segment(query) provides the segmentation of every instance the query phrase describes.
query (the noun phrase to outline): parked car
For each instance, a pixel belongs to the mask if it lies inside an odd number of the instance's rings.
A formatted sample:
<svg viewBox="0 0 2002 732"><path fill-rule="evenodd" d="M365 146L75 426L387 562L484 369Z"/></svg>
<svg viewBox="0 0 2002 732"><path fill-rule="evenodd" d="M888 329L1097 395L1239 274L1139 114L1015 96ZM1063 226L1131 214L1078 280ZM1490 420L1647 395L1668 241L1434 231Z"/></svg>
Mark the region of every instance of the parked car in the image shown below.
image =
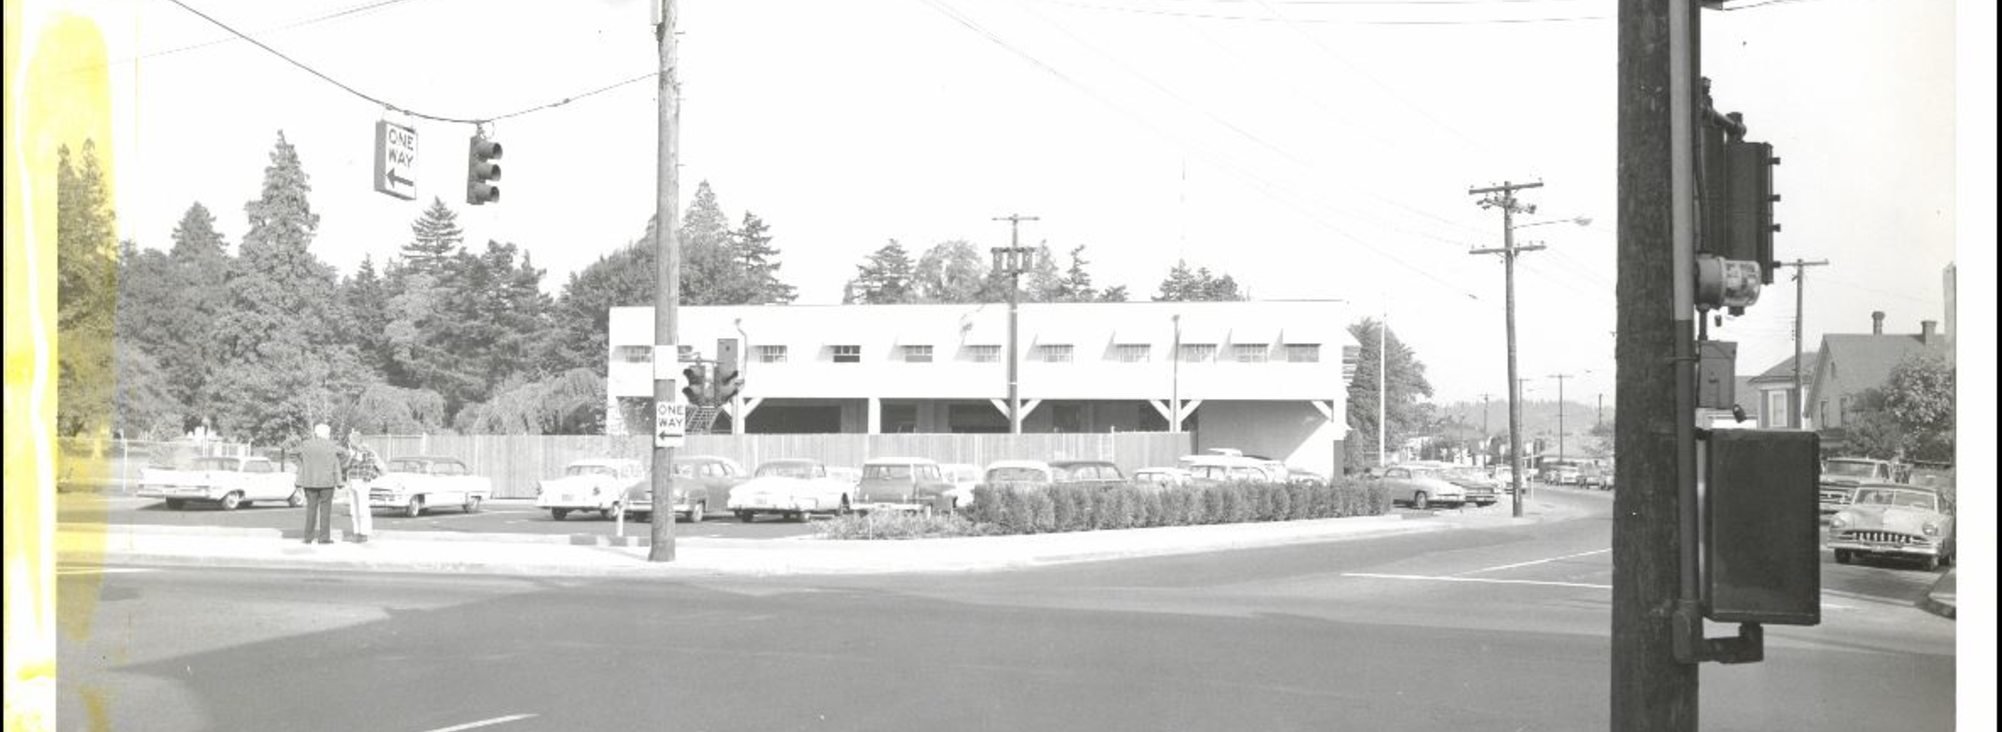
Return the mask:
<svg viewBox="0 0 2002 732"><path fill-rule="evenodd" d="M1831 516L1829 545L1837 563L1848 564L1860 557L1881 557L1916 560L1929 572L1956 559L1957 539L1953 505L1932 488L1905 485L1867 483L1858 486L1850 502Z"/></svg>
<svg viewBox="0 0 2002 732"><path fill-rule="evenodd" d="M369 509L389 508L400 510L408 517L418 517L425 509L446 506L458 506L468 513L477 511L483 501L492 497L491 479L483 476L472 475L463 462L455 458L443 457L412 456L395 458L387 462L383 474L368 484Z"/></svg>
<svg viewBox="0 0 2002 732"><path fill-rule="evenodd" d="M1614 469L1610 461L1591 461L1583 464L1580 469L1579 484L1584 487L1610 490L1613 486L1613 475Z"/></svg>
<svg viewBox="0 0 2002 732"><path fill-rule="evenodd" d="M1326 485L1328 481L1327 477L1317 472L1287 466L1287 482L1294 484L1314 486Z"/></svg>
<svg viewBox="0 0 2002 732"><path fill-rule="evenodd" d="M927 458L911 457L884 457L868 459L862 467L862 478L856 489L857 496L854 507L858 511L886 510L884 511L932 512L940 497L954 486L946 482L937 462Z"/></svg>
<svg viewBox="0 0 2002 732"><path fill-rule="evenodd" d="M1193 478L1227 482L1284 482L1287 478L1285 467L1271 461L1243 456L1213 455L1190 455L1178 459L1179 466L1188 471Z"/></svg>
<svg viewBox="0 0 2002 732"><path fill-rule="evenodd" d="M1543 482L1555 485L1569 485L1577 483L1580 477L1581 469L1578 462L1570 460L1548 460L1541 466L1539 477Z"/></svg>
<svg viewBox="0 0 2002 732"><path fill-rule="evenodd" d="M1493 505L1506 490L1496 483L1477 467L1456 467L1439 471L1442 477L1461 488L1464 492L1466 501L1480 507Z"/></svg>
<svg viewBox="0 0 2002 732"><path fill-rule="evenodd" d="M941 473L945 480L953 485L946 493L952 497L954 509L970 505L973 500L973 489L980 484L983 472L978 465L964 463L948 463L940 465Z"/></svg>
<svg viewBox="0 0 2002 732"><path fill-rule="evenodd" d="M730 490L747 479L746 473L735 461L724 457L704 455L678 455L674 460L674 478L670 507L674 514L693 523L700 523L713 507L727 507ZM628 489L625 496L624 510L638 520L650 520L653 510L652 480L645 480Z"/></svg>
<svg viewBox="0 0 2002 732"><path fill-rule="evenodd" d="M1883 460L1855 457L1840 457L1823 460L1819 478L1819 501L1821 514L1833 514L1849 503L1858 486L1867 482L1890 484L1895 482L1895 469L1892 463Z"/></svg>
<svg viewBox="0 0 2002 732"><path fill-rule="evenodd" d="M277 464L265 457L251 456L199 456L178 453L158 459L158 464L143 468L136 496L163 499L168 509L181 510L191 501L217 504L224 510L235 510L260 501L271 502L282 501L293 507L304 505L304 494L297 488L294 473L281 471Z"/></svg>
<svg viewBox="0 0 2002 732"><path fill-rule="evenodd" d="M1157 490L1165 488L1191 484L1192 477L1188 470L1176 467L1144 467L1136 470L1132 477L1133 485Z"/></svg>
<svg viewBox="0 0 2002 732"><path fill-rule="evenodd" d="M1426 510L1435 504L1457 507L1467 502L1465 490L1446 479L1437 469L1425 467L1412 467L1400 464L1386 467L1380 479L1393 503L1406 503L1419 510Z"/></svg>
<svg viewBox="0 0 2002 732"><path fill-rule="evenodd" d="M561 521L571 512L596 511L608 519L619 509L622 500L631 489L651 481L648 467L637 460L616 458L592 458L575 461L566 466L561 477L540 481L537 487L535 506L550 511L553 519Z"/></svg>
<svg viewBox="0 0 2002 732"><path fill-rule="evenodd" d="M1117 466L1109 461L1095 460L1055 460L1049 462L1055 483L1062 484L1088 485L1101 488L1109 488L1126 484L1126 479Z"/></svg>
<svg viewBox="0 0 2002 732"><path fill-rule="evenodd" d="M758 466L749 479L729 489L727 507L741 522L752 523L759 514L777 515L804 522L815 512L847 513L850 509L853 483L830 475L824 463L816 459L793 458L770 461Z"/></svg>
<svg viewBox="0 0 2002 732"><path fill-rule="evenodd" d="M995 461L989 464L983 473L981 484L994 489L1009 487L1021 490L1033 490L1047 487L1055 482L1055 471L1048 463L1040 460L1005 459Z"/></svg>

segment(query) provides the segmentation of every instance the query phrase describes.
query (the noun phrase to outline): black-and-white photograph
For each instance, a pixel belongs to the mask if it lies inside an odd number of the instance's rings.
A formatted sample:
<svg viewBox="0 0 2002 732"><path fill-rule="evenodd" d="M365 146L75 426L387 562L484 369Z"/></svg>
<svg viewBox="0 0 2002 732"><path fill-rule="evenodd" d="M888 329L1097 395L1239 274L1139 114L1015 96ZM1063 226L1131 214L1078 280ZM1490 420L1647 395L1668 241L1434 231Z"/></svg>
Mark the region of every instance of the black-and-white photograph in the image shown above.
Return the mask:
<svg viewBox="0 0 2002 732"><path fill-rule="evenodd" d="M1952 0L8 0L5 4L5 723L8 730L911 730L1993 730L1996 459L1976 454L1966 495L1956 475L1995 434L1995 6Z"/></svg>

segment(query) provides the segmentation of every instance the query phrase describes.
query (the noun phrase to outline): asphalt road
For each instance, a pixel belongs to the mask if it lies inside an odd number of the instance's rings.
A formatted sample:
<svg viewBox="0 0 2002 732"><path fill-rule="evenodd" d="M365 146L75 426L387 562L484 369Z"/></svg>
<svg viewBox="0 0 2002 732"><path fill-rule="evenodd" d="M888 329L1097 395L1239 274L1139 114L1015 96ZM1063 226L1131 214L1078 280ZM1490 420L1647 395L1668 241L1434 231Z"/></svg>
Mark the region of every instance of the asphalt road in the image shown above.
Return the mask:
<svg viewBox="0 0 2002 732"><path fill-rule="evenodd" d="M61 710L65 729L105 720L114 730L311 729L444 730L484 722L493 730L671 729L712 730L1170 729L1597 730L1607 729L1610 502L1600 495L1548 495L1590 515L1583 519L1501 529L1469 519L1457 530L1281 548L980 574L617 581L115 567L62 577ZM1765 663L1703 668L1704 729L1953 729L1955 624L1910 606L1932 575L1903 568L1829 565L1822 626L1769 629Z"/></svg>

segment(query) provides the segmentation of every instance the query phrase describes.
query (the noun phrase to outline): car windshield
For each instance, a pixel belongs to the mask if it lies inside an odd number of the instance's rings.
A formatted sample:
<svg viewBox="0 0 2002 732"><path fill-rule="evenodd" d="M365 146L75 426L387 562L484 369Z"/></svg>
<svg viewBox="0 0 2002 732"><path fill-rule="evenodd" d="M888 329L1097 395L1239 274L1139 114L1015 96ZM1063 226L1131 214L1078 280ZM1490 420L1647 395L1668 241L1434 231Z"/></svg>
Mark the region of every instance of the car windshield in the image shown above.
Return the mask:
<svg viewBox="0 0 2002 732"><path fill-rule="evenodd" d="M1931 511L1936 509L1936 497L1924 492L1904 490L1881 490L1865 489L1858 492L1853 503L1859 505L1871 505L1907 507Z"/></svg>
<svg viewBox="0 0 2002 732"><path fill-rule="evenodd" d="M912 467L903 463L894 465L868 465L863 468L863 478L877 480L909 480L912 476Z"/></svg>
<svg viewBox="0 0 2002 732"><path fill-rule="evenodd" d="M818 477L820 472L818 464L806 462L774 462L762 465L755 472L755 476L766 477L812 478Z"/></svg>
<svg viewBox="0 0 2002 732"><path fill-rule="evenodd" d="M569 465L565 470L565 476L615 476L615 471L613 466L597 464ZM392 465L392 471L401 471L408 470L415 473L417 468L407 468L398 466L400 462Z"/></svg>
<svg viewBox="0 0 2002 732"><path fill-rule="evenodd" d="M424 461L399 459L391 461L388 465L388 472L405 473L426 473L426 465ZM573 475L578 473L568 472Z"/></svg>
<svg viewBox="0 0 2002 732"><path fill-rule="evenodd" d="M1050 481L1051 477L1039 469L1031 467L999 467L988 470L987 477L987 482L1043 482Z"/></svg>
<svg viewBox="0 0 2002 732"><path fill-rule="evenodd" d="M1875 473L1876 463L1853 461L1830 461L1825 464L1823 472L1831 475L1847 477L1872 477Z"/></svg>

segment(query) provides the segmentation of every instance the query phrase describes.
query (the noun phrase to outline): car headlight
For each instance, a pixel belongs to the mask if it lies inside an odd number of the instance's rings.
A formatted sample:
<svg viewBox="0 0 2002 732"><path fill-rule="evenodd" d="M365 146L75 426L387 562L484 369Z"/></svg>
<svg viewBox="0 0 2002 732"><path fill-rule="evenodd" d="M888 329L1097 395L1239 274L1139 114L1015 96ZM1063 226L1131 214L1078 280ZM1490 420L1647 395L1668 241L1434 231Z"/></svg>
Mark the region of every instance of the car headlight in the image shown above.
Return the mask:
<svg viewBox="0 0 2002 732"><path fill-rule="evenodd" d="M1928 521L1922 527L1923 533L1928 536L1937 536L1940 534L1941 526L1939 522L1935 521Z"/></svg>
<svg viewBox="0 0 2002 732"><path fill-rule="evenodd" d="M1830 525L1835 528L1840 528L1849 524L1851 520L1848 514L1844 513L1837 513L1831 518Z"/></svg>

